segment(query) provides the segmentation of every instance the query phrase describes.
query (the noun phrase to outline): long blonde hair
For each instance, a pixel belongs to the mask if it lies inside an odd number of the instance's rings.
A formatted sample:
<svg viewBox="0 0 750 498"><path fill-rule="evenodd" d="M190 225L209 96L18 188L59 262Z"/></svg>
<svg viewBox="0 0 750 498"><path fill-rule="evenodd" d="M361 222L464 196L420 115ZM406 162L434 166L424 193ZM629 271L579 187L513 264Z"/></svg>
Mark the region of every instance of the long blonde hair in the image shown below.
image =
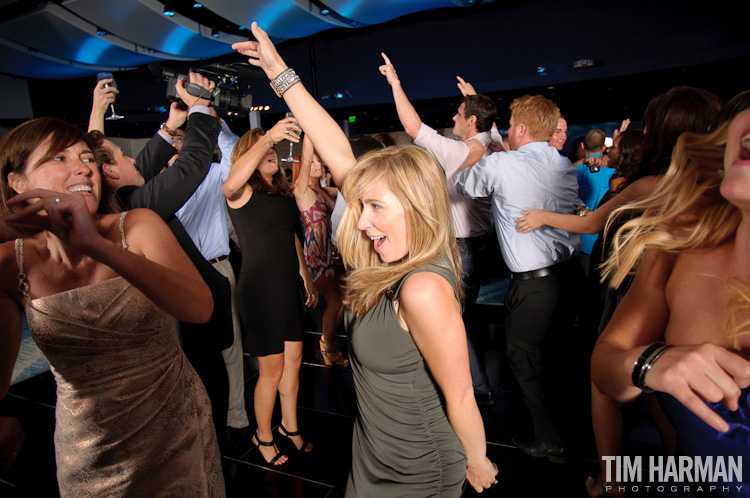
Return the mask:
<svg viewBox="0 0 750 498"><path fill-rule="evenodd" d="M412 270L443 255L447 256L437 263L450 269L461 297L461 262L452 227L449 202L444 172L428 152L417 146L390 147L365 154L347 176L343 186L347 207L338 232L339 247L344 263L350 271L345 280L344 304L360 317L377 303L385 292ZM409 233L409 252L403 259L392 263L384 263L374 249L372 241L357 225L362 211L361 199L368 191L381 182L387 186L401 202L405 211Z"/></svg>
<svg viewBox="0 0 750 498"><path fill-rule="evenodd" d="M669 169L650 197L623 206L614 211L607 225L621 212L632 210L642 212L641 216L628 221L616 232L613 242L613 251L603 267L603 277L612 279L610 285L618 287L638 262L645 249L654 249L674 253L693 250L714 248L734 237L742 218L740 210L721 196L720 188L724 173L723 164L728 128L728 122L708 135L685 133L678 139ZM738 317L750 310L750 283L732 278L729 284L732 289L727 310L725 329L737 347L737 339L748 324L739 322Z"/></svg>

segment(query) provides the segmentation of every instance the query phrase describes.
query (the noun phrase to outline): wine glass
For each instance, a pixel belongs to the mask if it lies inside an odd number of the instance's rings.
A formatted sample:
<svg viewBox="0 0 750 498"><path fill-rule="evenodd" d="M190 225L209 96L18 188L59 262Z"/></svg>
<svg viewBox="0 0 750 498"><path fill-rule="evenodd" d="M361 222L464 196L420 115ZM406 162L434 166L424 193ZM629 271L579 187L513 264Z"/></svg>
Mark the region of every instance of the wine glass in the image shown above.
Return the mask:
<svg viewBox="0 0 750 498"><path fill-rule="evenodd" d="M286 162L293 163L294 162L293 149L294 143L291 141L289 141L289 151L288 156L282 160ZM293 116L292 112L287 112L285 117L293 117ZM291 133L289 134L294 133L296 132L292 130L288 132Z"/></svg>
<svg viewBox="0 0 750 498"><path fill-rule="evenodd" d="M112 73L108 72L101 72L97 74L97 82L103 79L111 79L112 81L104 85L106 87L111 87L117 89L116 82ZM117 120L122 119L125 117L117 114L112 103L110 106L112 114L104 119L109 120Z"/></svg>

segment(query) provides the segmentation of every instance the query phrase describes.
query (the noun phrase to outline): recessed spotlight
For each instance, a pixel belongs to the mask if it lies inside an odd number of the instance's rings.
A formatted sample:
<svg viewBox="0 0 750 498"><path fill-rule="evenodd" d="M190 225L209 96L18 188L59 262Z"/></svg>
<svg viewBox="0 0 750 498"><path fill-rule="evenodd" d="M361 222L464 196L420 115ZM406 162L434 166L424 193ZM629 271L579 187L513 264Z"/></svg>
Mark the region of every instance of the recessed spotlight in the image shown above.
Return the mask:
<svg viewBox="0 0 750 498"><path fill-rule="evenodd" d="M202 3L196 2L192 5L194 6L192 7L197 9L203 7Z"/></svg>
<svg viewBox="0 0 750 498"><path fill-rule="evenodd" d="M220 36L219 30L217 28L213 28L211 32L211 36L214 38L219 38Z"/></svg>
<svg viewBox="0 0 750 498"><path fill-rule="evenodd" d="M165 4L163 12L163 15L166 17L172 17L175 15L175 11Z"/></svg>
<svg viewBox="0 0 750 498"><path fill-rule="evenodd" d="M328 15L330 12L330 10L328 9L323 9L320 11L321 15Z"/></svg>
<svg viewBox="0 0 750 498"><path fill-rule="evenodd" d="M96 34L100 36L105 36L108 34L107 31L101 28L97 28Z"/></svg>

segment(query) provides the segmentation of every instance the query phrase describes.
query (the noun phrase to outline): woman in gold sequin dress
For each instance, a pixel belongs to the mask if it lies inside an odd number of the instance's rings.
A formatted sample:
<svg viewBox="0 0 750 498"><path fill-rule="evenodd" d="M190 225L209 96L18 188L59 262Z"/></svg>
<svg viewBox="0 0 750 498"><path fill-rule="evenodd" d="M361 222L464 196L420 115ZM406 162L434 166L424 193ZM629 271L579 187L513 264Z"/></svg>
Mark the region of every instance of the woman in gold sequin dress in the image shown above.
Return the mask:
<svg viewBox="0 0 750 498"><path fill-rule="evenodd" d="M150 210L136 210L119 214L100 214L101 178L92 150L81 129L52 118L38 118L17 127L0 141L1 199L0 210L0 266L0 398L6 393L21 339L21 313L25 311L33 337L50 362L57 384L55 443L58 482L62 498L87 496L108 497L223 497L225 493L217 444L206 390L178 346L172 316L184 321L205 322L214 308L210 292L162 220Z"/></svg>

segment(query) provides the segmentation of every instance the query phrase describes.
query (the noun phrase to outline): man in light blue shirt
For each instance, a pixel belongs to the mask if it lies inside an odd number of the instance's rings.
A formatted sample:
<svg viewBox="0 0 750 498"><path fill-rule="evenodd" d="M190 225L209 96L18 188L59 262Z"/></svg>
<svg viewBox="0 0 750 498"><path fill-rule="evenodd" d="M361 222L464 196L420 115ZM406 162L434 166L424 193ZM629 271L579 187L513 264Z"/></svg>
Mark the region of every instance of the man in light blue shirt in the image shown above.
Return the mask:
<svg viewBox="0 0 750 498"><path fill-rule="evenodd" d="M577 256L581 248L580 235L549 227L526 234L515 231L515 220L521 216L521 211L534 208L563 213L572 213L578 202L577 170L547 142L555 131L560 115L559 109L543 96L527 96L513 100L508 138L510 152L493 154L459 173L456 179L456 189L460 194L470 198L491 197L497 235L505 261L511 272L511 283L505 299L507 314L505 325L508 358L533 421L535 436L534 441L515 441L519 448L527 454L559 461L563 454L560 432L550 410L544 380L546 363L543 352L549 337L572 323L575 314L573 306L565 306L564 299L574 299L583 275Z"/></svg>
<svg viewBox="0 0 750 498"><path fill-rule="evenodd" d="M222 120L217 144L221 152L221 159L219 163L212 163L206 177L193 194L177 212L176 215L205 259L209 261L217 271L229 280L231 288L232 304L232 318L234 338L232 346L222 351L229 379L229 402L227 416L228 439L231 446L240 439L249 422L245 408L244 393L244 370L242 358L242 338L238 312L235 301L235 276L228 258L230 252L229 241L228 218L226 214L226 201L223 192L223 185L231 168L231 155L238 138ZM181 146L179 132L173 144L179 152ZM212 115L216 113L211 109Z"/></svg>
<svg viewBox="0 0 750 498"><path fill-rule="evenodd" d="M610 187L609 182L616 170L600 164L605 147L606 134L601 129L593 129L588 131L584 138L584 163L576 166L578 173L579 196L584 205L593 212ZM587 255L583 268L588 272L588 258L598 237L598 234L582 234L582 253ZM596 162L590 161L596 157Z"/></svg>

